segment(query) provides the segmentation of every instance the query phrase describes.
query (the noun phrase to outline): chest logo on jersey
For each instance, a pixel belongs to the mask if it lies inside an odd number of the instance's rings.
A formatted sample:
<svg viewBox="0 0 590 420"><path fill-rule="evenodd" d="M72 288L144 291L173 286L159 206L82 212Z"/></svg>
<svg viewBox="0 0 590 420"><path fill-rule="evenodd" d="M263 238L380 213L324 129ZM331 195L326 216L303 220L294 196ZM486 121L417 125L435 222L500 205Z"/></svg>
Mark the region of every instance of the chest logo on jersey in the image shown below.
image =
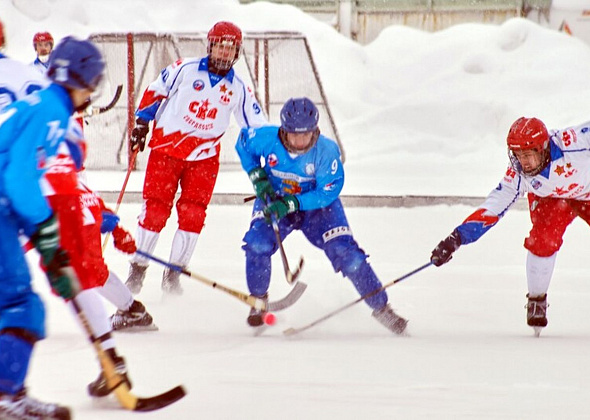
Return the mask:
<svg viewBox="0 0 590 420"><path fill-rule="evenodd" d="M218 111L218 109L214 107L210 107L212 106L208 99L203 101L194 101L189 104L189 111L194 114L194 117L201 120L205 120L206 118L215 119Z"/></svg>
<svg viewBox="0 0 590 420"><path fill-rule="evenodd" d="M267 159L268 165L271 167L275 167L278 163L278 159L276 155L276 154L272 153L274 154L270 154Z"/></svg>
<svg viewBox="0 0 590 420"><path fill-rule="evenodd" d="M219 92L221 93L220 102L223 105L227 105L231 102L231 98L233 95L233 91L228 89L228 88L225 84L221 84L219 87Z"/></svg>
<svg viewBox="0 0 590 420"><path fill-rule="evenodd" d="M577 136L575 130L571 129L568 130L563 132L562 133L562 140L565 147L568 147L575 143L577 143Z"/></svg>
<svg viewBox="0 0 590 420"><path fill-rule="evenodd" d="M571 163L567 163L566 165L557 165L554 171L558 176L560 176L564 175L565 179L575 174L578 171L574 168L573 168Z"/></svg>
<svg viewBox="0 0 590 420"><path fill-rule="evenodd" d="M531 180L531 186L536 190L537 190L542 187L542 183L538 180L534 178L534 179Z"/></svg>
<svg viewBox="0 0 590 420"><path fill-rule="evenodd" d="M312 163L307 163L305 167L305 173L308 175L313 175L315 172L315 165Z"/></svg>
<svg viewBox="0 0 590 420"><path fill-rule="evenodd" d="M201 91L203 90L205 86L205 82L203 80L199 79L198 79L193 82L193 87L195 91Z"/></svg>
<svg viewBox="0 0 590 420"><path fill-rule="evenodd" d="M571 196L574 195L581 193L583 191L584 187L576 183L572 183L566 187L557 187L552 191L553 193L554 194L558 196L562 196L567 194Z"/></svg>

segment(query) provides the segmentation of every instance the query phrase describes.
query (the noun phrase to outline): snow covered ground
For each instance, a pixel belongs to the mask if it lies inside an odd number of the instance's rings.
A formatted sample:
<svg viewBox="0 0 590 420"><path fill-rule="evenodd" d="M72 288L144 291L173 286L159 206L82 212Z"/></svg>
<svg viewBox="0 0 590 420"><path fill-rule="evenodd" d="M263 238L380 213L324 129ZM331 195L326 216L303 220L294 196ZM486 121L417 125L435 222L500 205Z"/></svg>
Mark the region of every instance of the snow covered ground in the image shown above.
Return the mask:
<svg viewBox="0 0 590 420"><path fill-rule="evenodd" d="M349 281L334 273L327 259L296 232L285 241L286 252L293 264L301 254L307 260L301 279L310 285L296 306L277 313L277 325L256 338L244 322L249 308L230 296L183 277L184 296L164 301L159 289L162 268L152 263L141 298L161 329L154 333L117 335L118 349L127 359L136 394L147 397L184 383L189 396L158 413L138 414L122 412L111 398L93 403L84 390L98 371L93 351L62 301L50 295L41 274L35 268L36 284L47 302L49 338L38 345L27 382L33 396L70 405L77 419L227 419L536 419L589 419L590 367L586 360L590 344L587 225L576 220L566 234L549 293L549 325L537 340L525 321L526 288L523 240L530 227L527 211L514 210L478 242L460 249L448 266L427 269L388 289L394 308L410 320L408 337L394 337L370 317L370 310L362 303L295 337L283 337L283 329L302 326L358 298ZM207 29L217 20L232 20L247 30L302 30L308 36L347 153L345 194L485 196L498 182L507 164L504 139L510 125L520 115L539 116L551 127L562 127L590 119L590 97L587 90L590 49L583 42L518 19L500 26L462 25L433 35L398 26L389 28L365 48L339 36L334 30L291 7L260 2L244 7L235 0L113 1L17 0L0 2L0 16L8 30L9 54L26 61L33 58L30 40L37 30L50 30L56 36L118 30L189 31ZM428 262L431 249L474 209L463 205L408 208L349 208L347 213L355 235L384 284ZM212 206L189 269L233 288L246 290L241 239L248 225L250 206ZM250 183L242 172L222 172L215 192L251 193ZM125 173L89 173L90 184L97 190L118 191ZM270 297L277 300L289 291L277 255ZM119 210L123 225L133 232L141 204L125 201ZM105 256L111 268L125 279L128 267L127 258L109 246ZM174 214L162 235L155 254L166 259L176 224ZM128 191L141 191L142 172L132 174Z"/></svg>
<svg viewBox="0 0 590 420"><path fill-rule="evenodd" d="M515 210L478 243L460 249L451 263L440 268L430 267L388 289L395 309L410 320L410 337L394 337L370 317L370 310L362 303L297 336L286 338L281 332L288 327L300 327L358 298L349 282L333 272L327 259L296 232L285 241L286 252L293 264L301 254L307 260L301 279L310 286L297 304L277 314L277 324L256 338L245 323L248 307L224 293L208 287L188 277L183 278L184 296L163 301L160 288L161 266L151 265L144 289L139 296L153 316L161 331L141 334L117 334L118 348L127 358L135 393L146 397L183 383L189 394L183 400L159 412L140 415L147 419L331 419L526 419L588 419L587 395L590 391L590 368L586 360L590 342L590 319L586 316L590 290L587 283L587 226L576 221L567 234L549 294L549 324L539 339L525 323L526 284L524 270L525 251L521 244L529 225L527 212ZM389 282L427 262L431 249L472 209L465 206L436 206L410 209L352 208L348 210L350 224L383 282ZM85 395L85 385L95 377L97 369L92 350L74 324L73 318L59 299L47 296L50 337L38 346L28 383L36 396L71 404L78 419L129 419L136 415L117 410L113 400L96 404ZM243 253L239 246L249 218L249 206L213 206L189 269L238 290L245 290ZM288 291L278 256L273 261L272 300L283 297ZM125 277L127 270L126 258L109 246L106 256L112 270ZM167 257L175 221L173 217L154 253ZM131 226L141 206L127 203L120 208L124 224ZM44 288L44 280L36 280L40 290Z"/></svg>

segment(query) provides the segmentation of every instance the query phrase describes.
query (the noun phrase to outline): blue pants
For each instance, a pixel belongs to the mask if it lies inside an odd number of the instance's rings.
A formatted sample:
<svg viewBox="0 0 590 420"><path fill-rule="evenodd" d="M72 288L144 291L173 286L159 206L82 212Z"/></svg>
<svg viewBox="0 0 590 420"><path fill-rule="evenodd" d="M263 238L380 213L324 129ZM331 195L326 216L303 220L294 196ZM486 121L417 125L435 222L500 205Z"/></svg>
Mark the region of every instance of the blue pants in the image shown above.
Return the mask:
<svg viewBox="0 0 590 420"><path fill-rule="evenodd" d="M0 392L13 394L23 388L34 343L45 337L45 310L41 300L31 287L31 278L26 260L18 238L19 228L18 220L8 207L4 204L6 200L0 200L0 371Z"/></svg>
<svg viewBox="0 0 590 420"><path fill-rule="evenodd" d="M383 286L367 261L368 256L358 245L352 235L341 201L337 199L327 207L315 210L305 211L298 211L288 215L279 221L279 229L280 235L283 240L294 230L300 230L311 243L324 251L336 272L340 272L346 277L350 279L360 295L365 295ZM246 253L246 268L247 284L251 295L262 296L268 291L271 275L271 257L278 249L273 229L265 220L262 214L263 202L257 198L254 205L252 219L249 230L244 237L244 243L243 248ZM387 304L388 299L385 291L381 291L365 301L373 309L380 308Z"/></svg>
<svg viewBox="0 0 590 420"><path fill-rule="evenodd" d="M18 238L19 226L17 218L11 213L10 209L0 203L0 327L0 331L7 328L20 328L30 332L40 339L45 338L45 314L44 307L39 297L32 289L29 269L21 246Z"/></svg>

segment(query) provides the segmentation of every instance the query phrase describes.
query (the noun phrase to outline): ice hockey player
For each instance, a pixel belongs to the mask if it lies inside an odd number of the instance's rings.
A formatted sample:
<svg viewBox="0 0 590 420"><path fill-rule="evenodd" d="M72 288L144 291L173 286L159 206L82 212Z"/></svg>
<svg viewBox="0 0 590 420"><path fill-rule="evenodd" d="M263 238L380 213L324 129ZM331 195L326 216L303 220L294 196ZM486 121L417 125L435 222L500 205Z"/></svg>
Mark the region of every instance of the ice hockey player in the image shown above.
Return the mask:
<svg viewBox="0 0 590 420"><path fill-rule="evenodd" d="M507 143L510 165L496 189L490 192L483 204L474 212L432 251L431 261L437 266L447 263L459 247L476 241L499 221L519 198L527 194L532 228L523 245L527 249L526 270L528 289L527 324L535 329L537 334L547 325L547 294L557 254L563 242L563 235L568 225L578 216L590 225L590 207L588 203L590 196L590 122L560 130L548 130L540 119L521 117L512 124L507 135Z"/></svg>
<svg viewBox="0 0 590 420"><path fill-rule="evenodd" d="M232 23L223 21L215 24L208 33L208 53L207 57L181 59L164 69L156 80L150 84L144 93L136 113L137 118L131 141L132 150L144 151L149 122L154 120L152 136L149 145L151 149L146 169L143 191L144 205L135 237L138 249L151 254L155 248L159 235L170 215L177 189L181 185L181 193L176 205L178 216L178 228L173 239L169 262L183 267L188 265L205 222L206 212L218 174L219 164L220 139L229 126L231 113L241 127L256 127L265 124L266 120L252 92L232 69L239 57L242 40L241 30ZM131 260L129 274L126 284L134 294L139 293L142 288L149 260L136 254ZM182 291L179 280L180 272L165 268L161 286L165 293L180 295Z"/></svg>
<svg viewBox="0 0 590 420"><path fill-rule="evenodd" d="M124 359L117 353L112 335L112 327L100 296L102 295L123 311L116 313L119 319L126 312L127 321L120 319L119 328L134 326L154 327L150 316L140 302L134 300L131 294L115 273L109 271L102 254L101 239L101 226L106 224L113 233L115 246L123 252L132 253L137 251L133 239L118 223L118 217L107 211L107 223L103 223L103 213L106 209L102 201L76 174L83 164L85 153L82 130L72 117L68 133L55 160L49 164L42 183L44 193L47 197L60 225L61 244L71 257L71 264L80 282L81 290L75 299L86 315L94 337L99 338L102 347L114 362L118 373L122 375L131 387ZM81 88L92 75L95 66L104 65L100 52L91 42L65 38L56 48L51 57L47 74L51 80L67 89ZM101 370L97 379L87 386L89 394L94 397L107 396L111 391Z"/></svg>
<svg viewBox="0 0 590 420"><path fill-rule="evenodd" d="M325 252L335 271L350 279L361 296L383 287L367 260L368 256L359 246L353 237L339 195L344 185L344 173L338 145L332 140L320 134L318 125L319 111L313 102L307 98L292 98L285 103L280 113L281 126L268 126L256 129L242 129L236 145L242 165L253 185L257 198L254 204L250 228L243 238L245 244L247 285L251 294L261 298L267 298L271 274L271 257L279 248L270 222L273 218L277 221L281 238L285 238L294 230L300 230L311 243ZM384 290L365 300L377 320L395 334L403 334L407 321L396 314L388 303L388 296ZM249 325L255 327L262 325L264 314L253 308L247 319ZM261 157L266 164L261 167Z"/></svg>
<svg viewBox="0 0 590 420"><path fill-rule="evenodd" d="M3 82L3 111L0 115L0 242L0 359L0 418L14 420L68 420L72 417L68 408L57 404L41 402L29 396L25 387L25 381L33 349L37 341L45 337L45 311L42 301L32 288L30 272L19 239L22 230L40 253L50 283L55 291L65 298L72 298L77 290L77 281L69 264L69 256L59 245L58 223L41 191L40 180L47 162L54 159L65 134L70 117L76 107L85 102L92 90L92 85L69 92L56 84L51 84L47 89L39 90L36 79L23 79L30 72L39 77L31 68L0 55L0 78ZM96 70L96 78L103 72L101 68ZM13 103L6 105L11 98Z"/></svg>
<svg viewBox="0 0 590 420"><path fill-rule="evenodd" d="M52 36L49 32L39 32L34 35L33 40L33 46L36 53L36 58L30 65L39 71L39 72L43 74L47 71L49 56L53 49L54 44L54 40Z"/></svg>

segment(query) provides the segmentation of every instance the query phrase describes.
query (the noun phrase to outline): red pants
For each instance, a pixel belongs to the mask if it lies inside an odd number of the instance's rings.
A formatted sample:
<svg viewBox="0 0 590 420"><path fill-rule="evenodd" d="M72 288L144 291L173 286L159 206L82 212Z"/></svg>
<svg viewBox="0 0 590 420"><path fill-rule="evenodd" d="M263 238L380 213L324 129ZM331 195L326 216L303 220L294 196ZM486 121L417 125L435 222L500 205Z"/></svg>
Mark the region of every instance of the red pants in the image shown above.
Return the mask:
<svg viewBox="0 0 590 420"><path fill-rule="evenodd" d="M79 195L55 195L48 198L50 204L59 221L60 229L60 244L69 254L72 266L79 278L80 284L83 290L102 286L108 278L109 272L102 255L102 251L100 227L102 222L102 209L97 205L87 205L83 208L81 204Z"/></svg>
<svg viewBox="0 0 590 420"><path fill-rule="evenodd" d="M568 225L578 216L582 218L586 223L590 224L590 201L583 201L566 199L546 198L539 197L531 193L528 194L530 216L533 226L528 236L524 242L524 247L536 256L543 257L549 257L559 250L563 242L563 235Z"/></svg>
<svg viewBox="0 0 590 420"><path fill-rule="evenodd" d="M204 225L208 205L211 199L219 168L219 155L204 160L196 161L186 161L152 150L147 165L143 190L144 208L140 218L140 226L151 231L160 232L164 227L170 214L179 184L181 188L181 195L176 205L178 216L178 224L180 229L189 232L200 233Z"/></svg>

